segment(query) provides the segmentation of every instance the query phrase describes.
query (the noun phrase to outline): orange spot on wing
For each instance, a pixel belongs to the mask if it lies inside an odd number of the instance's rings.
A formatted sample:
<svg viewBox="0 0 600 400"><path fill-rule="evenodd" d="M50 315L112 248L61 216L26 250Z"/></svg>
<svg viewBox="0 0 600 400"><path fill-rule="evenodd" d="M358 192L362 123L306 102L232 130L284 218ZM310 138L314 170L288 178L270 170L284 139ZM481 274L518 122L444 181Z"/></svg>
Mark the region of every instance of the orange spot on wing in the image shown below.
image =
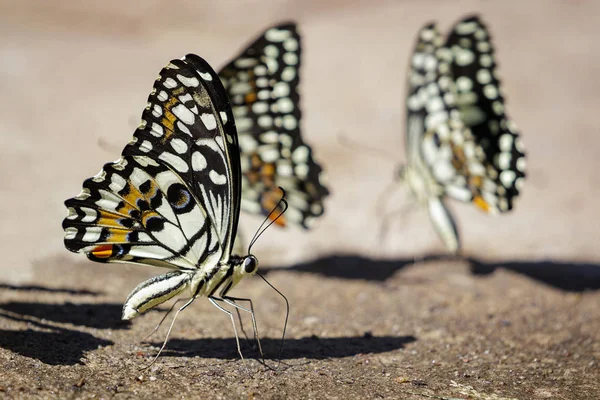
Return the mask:
<svg viewBox="0 0 600 400"><path fill-rule="evenodd" d="M122 216L111 212L106 210L98 210L99 219L94 223L100 226L120 227L121 228L123 227L117 221L122 218Z"/></svg>
<svg viewBox="0 0 600 400"><path fill-rule="evenodd" d="M474 197L473 202L475 205L481 209L486 212L489 212L490 208L489 204L480 196L478 195Z"/></svg>
<svg viewBox="0 0 600 400"><path fill-rule="evenodd" d="M178 102L178 99L175 97L171 97L164 105L164 116L161 121L162 124L166 130L165 134L162 139L163 143L173 134L174 127L174 123L176 119L176 117L171 111L174 104Z"/></svg>
<svg viewBox="0 0 600 400"><path fill-rule="evenodd" d="M470 185L475 187L477 188L481 188L483 183L483 178L480 176L471 176L469 179L469 181Z"/></svg>
<svg viewBox="0 0 600 400"><path fill-rule="evenodd" d="M263 164L261 159L260 158L257 153L254 153L251 157L251 165L253 169L257 169L261 167L262 163Z"/></svg>
<svg viewBox="0 0 600 400"><path fill-rule="evenodd" d="M113 247L112 245L101 245L99 246L98 246L92 250L91 254L99 258L107 258L111 256Z"/></svg>
<svg viewBox="0 0 600 400"><path fill-rule="evenodd" d="M255 92L250 92L245 95L244 99L246 103L253 103L257 100L257 96Z"/></svg>
<svg viewBox="0 0 600 400"><path fill-rule="evenodd" d="M266 176L271 177L275 174L275 168L274 164L270 163L268 164L264 164L262 168L261 169L261 173Z"/></svg>
<svg viewBox="0 0 600 400"><path fill-rule="evenodd" d="M121 229L117 230L118 229L111 229L110 231L110 235L107 239L106 241L114 243L125 243L128 241L127 238L129 231L125 231Z"/></svg>
<svg viewBox="0 0 600 400"><path fill-rule="evenodd" d="M261 176L261 180L266 187L273 187L275 186L275 182L274 178L275 174L275 168L274 164L270 163L269 164L265 164L261 167L260 172Z"/></svg>
<svg viewBox="0 0 600 400"><path fill-rule="evenodd" d="M459 171L463 169L466 164L466 156L465 156L463 148L456 145L452 143L450 143L451 148L454 156L451 161L452 164L455 169Z"/></svg>
<svg viewBox="0 0 600 400"><path fill-rule="evenodd" d="M133 208L137 208L137 201L140 199L147 199L148 197L144 195L138 190L128 181L127 183L129 188L129 192L126 195L122 196L125 201L125 205L122 209L118 211L124 214L128 215ZM130 204L134 206L135 207L131 207Z"/></svg>
<svg viewBox="0 0 600 400"><path fill-rule="evenodd" d="M123 206L115 211L119 212L118 213L125 215L129 215L129 214L134 208L132 205L127 202L123 202ZM133 204L135 204L135 199L133 198L128 198L128 196L126 196L123 198L127 201L133 201Z"/></svg>
<svg viewBox="0 0 600 400"><path fill-rule="evenodd" d="M114 218L110 217L112 218L100 218L96 223L97 225L102 226L121 227L122 227L118 222L118 220Z"/></svg>
<svg viewBox="0 0 600 400"><path fill-rule="evenodd" d="M100 226L106 226L120 228L124 228L118 221L123 218L121 215L117 214L104 210L98 210L99 218L95 223Z"/></svg>

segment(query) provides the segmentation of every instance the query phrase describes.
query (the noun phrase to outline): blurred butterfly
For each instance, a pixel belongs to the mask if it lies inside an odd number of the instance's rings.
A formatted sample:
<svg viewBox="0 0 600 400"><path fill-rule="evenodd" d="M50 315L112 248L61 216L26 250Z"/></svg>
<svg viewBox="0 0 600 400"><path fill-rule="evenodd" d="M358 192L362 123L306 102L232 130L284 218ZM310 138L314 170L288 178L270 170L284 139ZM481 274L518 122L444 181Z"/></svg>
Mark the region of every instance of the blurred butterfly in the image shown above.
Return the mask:
<svg viewBox="0 0 600 400"><path fill-rule="evenodd" d="M455 222L444 202L445 196L471 203L489 214L502 213L512 209L514 199L522 188L525 175L525 157L522 143L514 123L507 117L504 107L504 99L497 76L494 54L488 30L478 17L468 17L455 24L445 43L434 23L421 28L411 60L408 79L406 144L408 164L399 168L398 179L407 182L418 202L427 207L434 226L448 249L456 254L460 248L460 241Z"/></svg>
<svg viewBox="0 0 600 400"><path fill-rule="evenodd" d="M289 207L285 215L277 219L277 224L284 227L288 222L310 229L313 220L324 213L323 202L329 192L324 183L324 176L321 166L314 161L311 148L303 141L300 132L301 115L298 90L301 59L301 39L294 23L284 23L268 29L220 71L219 75L226 89L231 102L239 137L242 175L242 210L250 213L268 215L281 197L279 187L285 190ZM272 218L281 213L271 213Z"/></svg>
<svg viewBox="0 0 600 400"><path fill-rule="evenodd" d="M65 202L69 214L63 222L67 250L84 254L91 260L99 262L136 263L166 268L170 271L139 284L125 301L122 318L126 320L133 318L182 293L190 299L178 313L200 296L206 296L215 306L231 315L220 303L226 303L243 310L228 293L240 280L257 272L258 262L254 255L232 255L232 248L239 218L241 194L241 176L238 140L232 110L225 90L218 76L205 60L194 54L189 54L179 60L173 60L160 72L142 115L142 121L117 161L106 164L97 175L84 181L81 193Z"/></svg>

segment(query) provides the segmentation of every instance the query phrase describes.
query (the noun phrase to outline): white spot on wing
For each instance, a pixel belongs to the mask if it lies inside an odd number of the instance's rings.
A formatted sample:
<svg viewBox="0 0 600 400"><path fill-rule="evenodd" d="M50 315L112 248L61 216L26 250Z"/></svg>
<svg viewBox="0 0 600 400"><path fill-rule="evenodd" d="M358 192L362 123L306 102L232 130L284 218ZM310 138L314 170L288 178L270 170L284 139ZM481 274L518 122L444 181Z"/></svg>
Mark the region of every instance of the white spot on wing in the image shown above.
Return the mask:
<svg viewBox="0 0 600 400"><path fill-rule="evenodd" d="M150 132L153 136L160 137L164 135L164 128L160 125L154 122L153 121L152 126Z"/></svg>
<svg viewBox="0 0 600 400"><path fill-rule="evenodd" d="M88 227L90 228L86 228L86 233L82 236L82 241L87 242L95 242L99 240L100 238L101 232L101 228L97 227Z"/></svg>
<svg viewBox="0 0 600 400"><path fill-rule="evenodd" d="M224 125L225 124L226 124L228 120L227 113L222 111L220 112L219 113L219 114Z"/></svg>
<svg viewBox="0 0 600 400"><path fill-rule="evenodd" d="M285 97L289 95L290 93L290 89L289 84L288 84L284 82L278 82L273 85L273 94L275 98Z"/></svg>
<svg viewBox="0 0 600 400"><path fill-rule="evenodd" d="M513 183L516 178L516 175L514 171L510 170L505 170L500 173L500 180L504 186L508 188L512 186Z"/></svg>
<svg viewBox="0 0 600 400"><path fill-rule="evenodd" d="M174 115L178 117L181 121L189 125L193 125L195 120L194 114L186 107L182 104L179 104L171 109Z"/></svg>
<svg viewBox="0 0 600 400"><path fill-rule="evenodd" d="M265 32L265 37L268 41L275 42L281 42L290 37L291 36L291 32L287 30L282 30L275 28L271 28Z"/></svg>
<svg viewBox="0 0 600 400"><path fill-rule="evenodd" d="M292 159L294 163L299 164L306 163L308 159L309 153L309 148L305 146L301 146L294 150L294 151L292 155Z"/></svg>
<svg viewBox="0 0 600 400"><path fill-rule="evenodd" d="M188 149L188 146L183 140L176 138L170 141L171 146L177 153L181 154L185 153Z"/></svg>
<svg viewBox="0 0 600 400"><path fill-rule="evenodd" d="M211 74L206 72L207 73L199 72L200 77L206 81L212 81L212 76Z"/></svg>
<svg viewBox="0 0 600 400"><path fill-rule="evenodd" d="M164 86L169 89L175 88L177 86L177 82L173 79L170 77L168 77L168 78L164 80Z"/></svg>
<svg viewBox="0 0 600 400"><path fill-rule="evenodd" d="M97 217L97 211L91 208L85 207L81 207L80 210L85 214L83 218L80 220L83 222L93 222Z"/></svg>
<svg viewBox="0 0 600 400"><path fill-rule="evenodd" d="M192 154L192 169L195 171L200 171L204 170L207 166L207 160L200 152L196 151Z"/></svg>
<svg viewBox="0 0 600 400"><path fill-rule="evenodd" d="M304 179L307 177L309 170L309 168L307 164L300 164L295 167L294 170L296 174L300 179Z"/></svg>
<svg viewBox="0 0 600 400"><path fill-rule="evenodd" d="M501 151L507 151L505 152L511 151L511 150L513 143L513 135L509 134L502 134L504 135L500 136L499 142L499 146Z"/></svg>
<svg viewBox="0 0 600 400"><path fill-rule="evenodd" d="M164 161L175 168L178 171L183 173L188 172L189 168L187 163L180 157L166 151L165 151L160 154L159 159Z"/></svg>
<svg viewBox="0 0 600 400"><path fill-rule="evenodd" d="M469 50L463 49L462 49L457 52L456 57L456 63L460 66L466 66L470 64L474 61L475 57L473 52Z"/></svg>
<svg viewBox="0 0 600 400"><path fill-rule="evenodd" d="M200 116L201 119L205 126L208 130L213 130L215 129L217 125L216 120L214 115L205 113Z"/></svg>
<svg viewBox="0 0 600 400"><path fill-rule="evenodd" d="M297 51L297 50L299 47L298 41L295 38L291 37L284 41L283 46L287 51Z"/></svg>
<svg viewBox="0 0 600 400"><path fill-rule="evenodd" d="M283 116L283 127L288 130L293 130L297 128L298 124L297 120L296 119L293 115L288 115Z"/></svg>
<svg viewBox="0 0 600 400"><path fill-rule="evenodd" d="M222 175L213 170L212 169L209 173L209 177L214 184L218 185L222 185L226 184L228 178L224 175Z"/></svg>
<svg viewBox="0 0 600 400"><path fill-rule="evenodd" d="M479 70L478 70L476 75L477 79L480 84L485 85L491 82L492 77L488 69L481 69Z"/></svg>
<svg viewBox="0 0 600 400"><path fill-rule="evenodd" d="M153 148L152 143L147 140L145 140L139 145L140 150L146 153L150 152L152 149Z"/></svg>
<svg viewBox="0 0 600 400"><path fill-rule="evenodd" d="M191 132L190 131L185 124L180 121L177 121L176 125L179 130L191 136Z"/></svg>
<svg viewBox="0 0 600 400"><path fill-rule="evenodd" d="M297 65L298 61L298 56L294 53L288 52L283 55L283 61L288 65L294 66Z"/></svg>
<svg viewBox="0 0 600 400"><path fill-rule="evenodd" d="M197 78L193 77L189 78L179 74L177 74L177 78L184 86L189 87L195 87L199 86L199 81Z"/></svg>
<svg viewBox="0 0 600 400"><path fill-rule="evenodd" d="M483 91L484 94L488 99L493 100L498 97L498 92L497 88L493 85L491 84L487 84L489 85L484 86Z"/></svg>
<svg viewBox="0 0 600 400"><path fill-rule="evenodd" d="M71 240L75 239L76 236L78 231L76 228L72 227L69 227L65 229L65 237L63 237L67 240Z"/></svg>
<svg viewBox="0 0 600 400"><path fill-rule="evenodd" d="M293 80L296 76L296 69L293 67L289 66L282 69L281 77L284 81L289 82Z"/></svg>

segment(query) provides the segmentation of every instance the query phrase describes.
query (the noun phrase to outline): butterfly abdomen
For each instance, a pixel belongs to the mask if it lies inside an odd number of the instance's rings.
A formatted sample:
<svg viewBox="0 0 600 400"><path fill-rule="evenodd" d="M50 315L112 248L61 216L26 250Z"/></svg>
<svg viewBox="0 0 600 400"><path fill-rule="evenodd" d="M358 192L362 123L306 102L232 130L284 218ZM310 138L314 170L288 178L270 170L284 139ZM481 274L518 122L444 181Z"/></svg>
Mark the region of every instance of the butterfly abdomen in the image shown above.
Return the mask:
<svg viewBox="0 0 600 400"><path fill-rule="evenodd" d="M174 271L154 277L138 285L131 293L125 302L122 315L122 320L129 320L170 299L182 292L190 286L192 274L179 271Z"/></svg>

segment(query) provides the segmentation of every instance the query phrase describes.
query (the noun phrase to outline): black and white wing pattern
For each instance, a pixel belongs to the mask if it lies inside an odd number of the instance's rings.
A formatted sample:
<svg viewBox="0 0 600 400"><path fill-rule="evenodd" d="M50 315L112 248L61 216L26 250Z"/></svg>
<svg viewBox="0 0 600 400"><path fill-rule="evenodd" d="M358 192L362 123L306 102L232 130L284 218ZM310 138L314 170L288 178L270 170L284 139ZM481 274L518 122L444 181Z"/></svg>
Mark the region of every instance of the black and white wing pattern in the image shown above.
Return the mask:
<svg viewBox="0 0 600 400"><path fill-rule="evenodd" d="M130 319L188 289L190 298L212 294L219 286L236 277L235 264L242 261L238 256L230 256L239 216L241 192L241 176L237 136L233 116L226 93L216 73L201 57L190 54L179 60L173 60L160 72L142 115L142 122L116 162L106 164L97 175L85 181L81 193L65 202L69 212L63 223L67 250L84 254L91 260L100 262L139 263L168 268L172 271L140 284L130 295L124 306L123 319Z"/></svg>
<svg viewBox="0 0 600 400"><path fill-rule="evenodd" d="M289 207L286 213L275 221L284 227L288 221L306 228L310 227L313 220L324 213L323 202L329 192L324 183L324 174L321 166L314 161L311 148L303 140L300 133L301 114L298 89L301 60L301 39L294 23L284 23L268 29L227 65L219 73L231 101L239 136L242 173L242 209L250 213L267 215L276 205L280 197L279 186L285 189ZM275 211L273 219L280 213Z"/></svg>
<svg viewBox="0 0 600 400"><path fill-rule="evenodd" d="M506 116L504 98L498 77L496 61L489 31L483 22L476 15L464 19L455 25L446 40L445 47L451 51L451 71L457 91L457 105L464 123L469 128L477 143L484 150L486 163L486 177L495 183L496 191L485 200L491 210L502 212L512 209L514 199L522 188L525 176L525 157L523 145L513 121Z"/></svg>
<svg viewBox="0 0 600 400"><path fill-rule="evenodd" d="M408 164L401 169L401 178L407 181L417 199L427 206L435 228L450 251L457 252L460 248L460 241L455 222L443 200L446 195L465 202L471 202L486 212L495 213L507 211L512 208L512 199L517 195L524 176L524 157L520 140L510 122L496 112L504 109L494 70L483 72L478 60L489 66L494 65L490 46L478 45L452 33L445 44L435 24L428 24L420 32L411 60L408 81L407 112L407 150ZM488 34L476 29L471 32L473 37L488 38ZM468 31L460 22L453 30L463 35ZM496 84L496 95L492 97L492 89L484 85ZM476 85L472 82L481 79ZM474 22L472 18L464 21Z"/></svg>
<svg viewBox="0 0 600 400"><path fill-rule="evenodd" d="M470 195L470 191L465 191L466 180L457 169L468 167L459 151L460 147L468 137L468 132L464 128L454 102L452 91L452 80L448 70L448 64L441 61L440 53L443 52L441 35L434 24L428 24L420 30L410 62L408 81L408 93L406 99L407 112L406 143L408 163L400 169L400 179L407 182L418 202L428 208L434 227L451 252L457 252L460 246L458 233L453 218L442 200L447 191L455 190L463 192L465 196Z"/></svg>

